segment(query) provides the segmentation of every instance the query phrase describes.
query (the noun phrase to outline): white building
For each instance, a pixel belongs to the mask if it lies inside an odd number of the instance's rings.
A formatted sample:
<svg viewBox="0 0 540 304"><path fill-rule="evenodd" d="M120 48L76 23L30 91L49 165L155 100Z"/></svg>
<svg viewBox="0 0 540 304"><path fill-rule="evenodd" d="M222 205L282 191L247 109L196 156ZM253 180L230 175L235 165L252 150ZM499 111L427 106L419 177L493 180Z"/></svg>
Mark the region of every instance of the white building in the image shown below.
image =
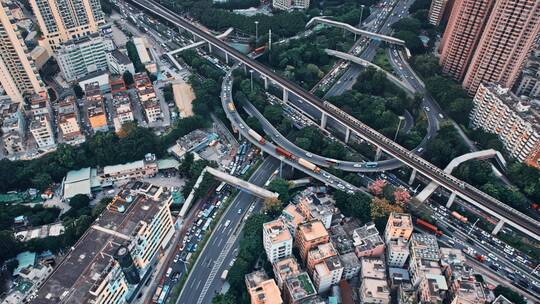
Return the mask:
<svg viewBox="0 0 540 304"><path fill-rule="evenodd" d="M131 102L129 94L123 92L119 92L114 94L113 99L114 112L113 119L114 126L117 133L121 129L122 125L126 123L134 120L134 117L131 105Z"/></svg>
<svg viewBox="0 0 540 304"><path fill-rule="evenodd" d="M263 242L265 250L267 254L268 260L272 263L274 263L281 259L288 257L292 254L293 239L290 233L285 224L281 219L279 219L263 224Z"/></svg>
<svg viewBox="0 0 540 304"><path fill-rule="evenodd" d="M107 58L110 72L113 74L123 75L126 71L129 72L133 75L135 74L135 70L133 64L127 55L120 51L121 50L116 49L111 52L109 52Z"/></svg>
<svg viewBox="0 0 540 304"><path fill-rule="evenodd" d="M29 127L30 131L36 142L38 147L41 148L51 147L55 145L54 133L52 129L50 120L47 114L43 114L39 115L32 115Z"/></svg>
<svg viewBox="0 0 540 304"><path fill-rule="evenodd" d="M319 294L329 291L332 285L336 285L341 281L344 269L340 260L338 256L334 256L326 259L322 262L315 265L313 273L313 281L316 288Z"/></svg>
<svg viewBox="0 0 540 304"><path fill-rule="evenodd" d="M0 125L2 133L3 148L7 155L11 155L17 153L24 152L25 122L20 106L20 103L13 103L11 99L8 96L0 97Z"/></svg>
<svg viewBox="0 0 540 304"><path fill-rule="evenodd" d="M511 156L521 162L525 162L540 169L540 101L520 99L507 89L492 83L487 84L481 84L474 98L474 107L470 114L472 123L475 128L481 128L487 132L497 134L504 146Z"/></svg>
<svg viewBox="0 0 540 304"><path fill-rule="evenodd" d="M386 242L387 250L387 262L390 267L404 267L405 264L409 256L409 247L408 243L402 237L397 239L392 239Z"/></svg>
<svg viewBox="0 0 540 304"><path fill-rule="evenodd" d="M272 6L277 9L284 10L301 9L305 9L309 8L310 2L310 0L273 0L272 2Z"/></svg>
<svg viewBox="0 0 540 304"><path fill-rule="evenodd" d="M63 43L56 53L56 59L66 81L73 81L77 79L82 78L94 72L108 70L108 53L114 49L114 45L111 39L102 36L96 33L79 38L70 40Z"/></svg>
<svg viewBox="0 0 540 304"><path fill-rule="evenodd" d="M144 37L133 37L133 42L135 46L140 60L142 64L146 64L152 61L152 60L148 51L146 41Z"/></svg>

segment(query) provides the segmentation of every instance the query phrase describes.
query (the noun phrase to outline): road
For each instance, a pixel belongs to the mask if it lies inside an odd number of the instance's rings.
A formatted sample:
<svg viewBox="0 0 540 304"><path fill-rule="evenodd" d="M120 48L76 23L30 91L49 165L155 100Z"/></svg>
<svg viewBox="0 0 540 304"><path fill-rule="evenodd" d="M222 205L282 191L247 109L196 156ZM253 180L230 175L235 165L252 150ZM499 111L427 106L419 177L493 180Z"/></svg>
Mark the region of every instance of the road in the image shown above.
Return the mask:
<svg viewBox="0 0 540 304"><path fill-rule="evenodd" d="M242 192L235 197L230 206L225 212L212 233L198 259L193 266L189 276L179 297L176 303L210 303L215 291L220 291L222 283L220 277L223 269L227 268L238 246L238 239L241 230L239 229L251 205L254 203L258 211L262 207L260 201L250 194ZM248 181L261 187L279 166L279 161L273 158L267 158L254 173Z"/></svg>

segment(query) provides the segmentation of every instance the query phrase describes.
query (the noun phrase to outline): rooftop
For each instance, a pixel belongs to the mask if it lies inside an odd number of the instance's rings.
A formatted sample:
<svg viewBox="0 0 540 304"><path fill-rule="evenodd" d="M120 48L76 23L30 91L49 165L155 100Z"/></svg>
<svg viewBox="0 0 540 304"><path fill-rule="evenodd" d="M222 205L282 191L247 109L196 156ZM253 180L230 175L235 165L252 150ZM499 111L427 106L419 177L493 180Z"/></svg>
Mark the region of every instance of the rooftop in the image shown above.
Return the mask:
<svg viewBox="0 0 540 304"><path fill-rule="evenodd" d="M293 204L288 204L284 209L281 216L284 220L284 222L288 224L290 229L294 231L298 225L299 225L305 221L305 217L302 214L300 210L297 206Z"/></svg>
<svg viewBox="0 0 540 304"><path fill-rule="evenodd" d="M316 294L315 288L309 276L305 271L295 276L288 278L285 283L293 301L299 301L306 298L310 297Z"/></svg>
<svg viewBox="0 0 540 304"><path fill-rule="evenodd" d="M113 255L121 244L125 243L126 239L131 239L133 235L140 227L141 222L150 223L161 207L168 200L168 196L165 192L157 201L141 194L135 196L130 203L117 196L112 202L121 200L126 204L123 212L118 212L116 208L110 208L110 204L77 242L69 253L59 264L52 275L45 281L33 303L41 304L58 303L92 303L94 299L90 292L96 283L101 281L102 277L109 273ZM124 193L130 190L123 190Z"/></svg>
<svg viewBox="0 0 540 304"><path fill-rule="evenodd" d="M354 246L360 251L364 251L371 250L375 248L380 246L384 246L383 240L373 222L370 222L363 226L354 230L353 235Z"/></svg>
<svg viewBox="0 0 540 304"><path fill-rule="evenodd" d="M439 257L440 253L438 243L437 245L437 240L435 236L430 234L425 234L413 233L410 243L411 256L415 256L424 260L439 261Z"/></svg>
<svg viewBox="0 0 540 304"><path fill-rule="evenodd" d="M343 267L340 260L338 256L335 256L328 258L321 262L316 265L315 266L315 272L317 272L321 277L330 275L330 272L332 272Z"/></svg>
<svg viewBox="0 0 540 304"><path fill-rule="evenodd" d="M315 260L319 261L337 255L337 252L332 243L323 243L325 244L320 244L316 247L309 251L308 256L308 260Z"/></svg>
<svg viewBox="0 0 540 304"><path fill-rule="evenodd" d="M360 291L364 299L369 298L385 299L389 299L390 295L390 291L387 284L386 280L368 278L363 280Z"/></svg>
<svg viewBox="0 0 540 304"><path fill-rule="evenodd" d="M356 255L355 253L351 252L345 254L339 255L339 257L344 268L352 268L361 267L361 265L360 261Z"/></svg>
<svg viewBox="0 0 540 304"><path fill-rule="evenodd" d="M278 219L273 221L269 222L263 224L263 229L265 237L266 235L270 239L272 243L279 243L287 241L292 241L292 237L289 231L284 223L281 219Z"/></svg>
<svg viewBox="0 0 540 304"><path fill-rule="evenodd" d="M360 274L361 278L368 278L379 279L383 280L386 279L386 266L383 259L380 258L364 257L360 259L361 268L361 272Z"/></svg>
<svg viewBox="0 0 540 304"><path fill-rule="evenodd" d="M281 278L282 281L291 276L293 276L299 273L301 269L300 266L294 257L291 257L280 260L273 264L273 267L275 276Z"/></svg>
<svg viewBox="0 0 540 304"><path fill-rule="evenodd" d="M316 240L320 238L328 237L328 233L322 222L321 222L317 220L316 221L312 221L301 224L298 228L301 233L302 234L305 241L311 241Z"/></svg>

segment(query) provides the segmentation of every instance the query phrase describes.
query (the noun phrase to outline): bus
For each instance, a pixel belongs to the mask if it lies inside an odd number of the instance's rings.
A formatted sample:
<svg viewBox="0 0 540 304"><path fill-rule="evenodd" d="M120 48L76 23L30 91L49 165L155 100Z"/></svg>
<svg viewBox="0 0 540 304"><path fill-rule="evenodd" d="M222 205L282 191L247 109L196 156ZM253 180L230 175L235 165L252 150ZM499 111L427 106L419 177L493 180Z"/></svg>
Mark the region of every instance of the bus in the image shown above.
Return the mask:
<svg viewBox="0 0 540 304"><path fill-rule="evenodd" d="M212 219L213 218L208 218L202 228L202 231L206 231L209 227L211 223Z"/></svg>
<svg viewBox="0 0 540 304"><path fill-rule="evenodd" d="M378 163L376 162L366 162L365 165L367 168L376 168L378 165Z"/></svg>
<svg viewBox="0 0 540 304"><path fill-rule="evenodd" d="M204 210L203 215L204 218L208 218L210 216L213 211L215 207L214 205L210 205L207 209Z"/></svg>
<svg viewBox="0 0 540 304"><path fill-rule="evenodd" d="M152 303L158 303L158 300L162 292L162 286L158 286L155 293L152 298Z"/></svg>
<svg viewBox="0 0 540 304"><path fill-rule="evenodd" d="M170 286L165 284L160 295L158 299L157 304L161 304L166 302L165 301L168 295L170 288Z"/></svg>
<svg viewBox="0 0 540 304"><path fill-rule="evenodd" d="M224 270L221 276L221 279L224 280L226 279L228 274L228 270Z"/></svg>
<svg viewBox="0 0 540 304"><path fill-rule="evenodd" d="M227 183L223 182L216 188L216 192L219 193L220 193L226 184Z"/></svg>
<svg viewBox="0 0 540 304"><path fill-rule="evenodd" d="M242 175L246 174L249 169L249 168L252 166L248 164L248 165L245 166L240 173L240 175Z"/></svg>

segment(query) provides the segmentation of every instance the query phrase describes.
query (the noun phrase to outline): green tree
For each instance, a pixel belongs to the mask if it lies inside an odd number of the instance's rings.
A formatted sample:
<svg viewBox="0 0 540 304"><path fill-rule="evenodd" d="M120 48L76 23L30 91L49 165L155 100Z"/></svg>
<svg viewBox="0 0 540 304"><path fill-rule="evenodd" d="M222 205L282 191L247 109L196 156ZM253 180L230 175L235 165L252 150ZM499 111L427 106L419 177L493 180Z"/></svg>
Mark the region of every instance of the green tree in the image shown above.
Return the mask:
<svg viewBox="0 0 540 304"><path fill-rule="evenodd" d="M278 198L283 204L287 204L288 203L290 199L289 186L289 182L286 180L282 178L276 178L270 182L268 189L273 192L275 192L279 194Z"/></svg>
<svg viewBox="0 0 540 304"><path fill-rule="evenodd" d="M0 263L4 263L8 259L15 257L19 252L22 245L15 239L12 231L2 230L4 231L0 231L0 242L3 246L0 246Z"/></svg>
<svg viewBox="0 0 540 304"><path fill-rule="evenodd" d="M128 86L132 85L134 83L134 79L133 76L130 71L125 71L122 76L125 83Z"/></svg>
<svg viewBox="0 0 540 304"><path fill-rule="evenodd" d="M526 304L527 302L520 294L510 288L506 287L507 286L498 285L493 291L496 297L497 296L502 295L510 301L515 304Z"/></svg>
<svg viewBox="0 0 540 304"><path fill-rule="evenodd" d="M69 205L70 203L71 208L78 210L89 206L90 199L86 195L82 194L77 194L69 200Z"/></svg>
<svg viewBox="0 0 540 304"><path fill-rule="evenodd" d="M370 215L371 213L371 198L367 194L358 192L358 193L351 194L341 191L335 191L334 197L336 202L336 206L342 211L345 216L353 217L359 220L363 223L369 222L371 219Z"/></svg>

